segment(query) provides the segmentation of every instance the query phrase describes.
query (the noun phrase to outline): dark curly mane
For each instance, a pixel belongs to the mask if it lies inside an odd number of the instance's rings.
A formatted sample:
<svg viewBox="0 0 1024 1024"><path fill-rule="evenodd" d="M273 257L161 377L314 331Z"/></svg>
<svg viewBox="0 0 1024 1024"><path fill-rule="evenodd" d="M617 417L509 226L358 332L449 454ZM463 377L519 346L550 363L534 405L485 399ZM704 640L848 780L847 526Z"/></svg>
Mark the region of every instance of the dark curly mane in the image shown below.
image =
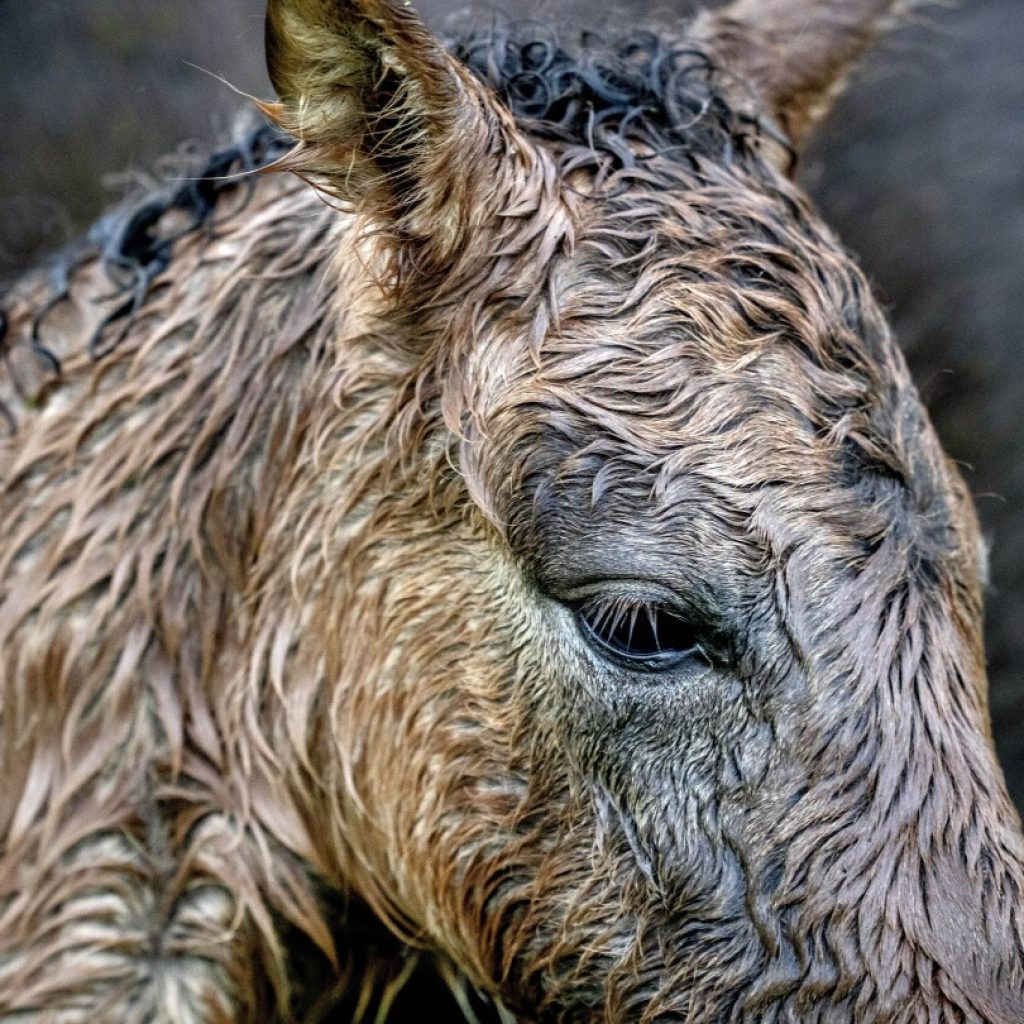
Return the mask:
<svg viewBox="0 0 1024 1024"><path fill-rule="evenodd" d="M650 32L636 32L613 42L593 33L583 33L576 48L568 48L541 25L522 24L495 27L444 40L451 52L502 98L522 125L536 137L571 150L571 158L562 165L569 170L584 168L602 178L617 170L634 167L656 154L684 161L698 154L713 154L725 163L747 153L771 126L733 108L726 99L718 70L700 47ZM59 374L60 361L42 340L41 328L48 314L69 296L72 274L87 260L98 257L112 288L107 298L119 300L89 338L88 351L97 359L117 346L145 302L155 279L170 268L178 240L205 230L212 238L219 224L242 213L255 186L252 173L269 166L286 154L295 141L269 124L261 123L232 144L211 154L190 178L170 188L129 201L104 214L87 233L52 258L47 265L50 292L33 319L29 342L40 361ZM7 320L0 300L0 360L7 356ZM178 213L173 229L167 229L165 217ZM13 423L13 414L0 404L0 415Z"/></svg>
<svg viewBox="0 0 1024 1024"><path fill-rule="evenodd" d="M578 50L569 51L539 26L523 25L482 31L446 42L452 53L501 96L517 118L534 136L576 147L601 169L632 167L642 160L635 147L684 159L691 153L712 153L729 162L737 150L746 151L766 127L764 123L734 110L725 98L719 72L705 51L684 40L663 37L643 30L611 42L594 33L583 33Z"/></svg>

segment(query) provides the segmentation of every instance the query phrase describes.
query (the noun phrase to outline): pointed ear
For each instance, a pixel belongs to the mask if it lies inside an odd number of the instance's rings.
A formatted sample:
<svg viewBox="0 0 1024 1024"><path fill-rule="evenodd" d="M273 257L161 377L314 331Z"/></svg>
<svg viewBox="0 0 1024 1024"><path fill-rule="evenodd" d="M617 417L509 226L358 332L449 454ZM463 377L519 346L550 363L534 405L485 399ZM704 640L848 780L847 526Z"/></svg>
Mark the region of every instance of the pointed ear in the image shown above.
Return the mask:
<svg viewBox="0 0 1024 1024"><path fill-rule="evenodd" d="M508 141L511 124L495 100L443 50L404 0L269 0L266 17L266 51L269 74L281 102L263 105L266 112L301 142L287 164L354 208L387 218L394 234L401 238L430 237L434 247L451 248L460 244L462 234L478 211L478 192L490 174L491 186Z"/></svg>
<svg viewBox="0 0 1024 1024"><path fill-rule="evenodd" d="M828 110L855 62L873 41L900 0L735 0L729 5L701 16L694 25L694 32L726 69L755 87L768 113L777 120L795 149L800 149L810 129Z"/></svg>

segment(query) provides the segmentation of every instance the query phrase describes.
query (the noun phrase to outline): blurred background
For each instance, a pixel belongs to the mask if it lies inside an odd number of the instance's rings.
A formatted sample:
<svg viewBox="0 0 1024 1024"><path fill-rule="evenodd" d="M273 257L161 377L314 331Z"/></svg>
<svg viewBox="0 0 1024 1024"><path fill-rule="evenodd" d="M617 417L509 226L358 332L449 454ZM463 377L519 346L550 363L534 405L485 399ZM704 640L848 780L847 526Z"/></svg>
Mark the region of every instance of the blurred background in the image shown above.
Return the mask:
<svg viewBox="0 0 1024 1024"><path fill-rule="evenodd" d="M1024 807L1024 310L1024 3L1020 0L973 0L956 7L938 4L887 40L862 67L803 161L801 177L827 218L858 257L887 306L948 452L963 463L992 551L992 584L988 599L988 642L993 717L998 746L1018 807ZM245 100L215 75L245 92L271 96L262 66L262 0L0 0L0 83L7 140L0 148L0 281L42 258L80 232L125 185L153 173L160 157L189 143L200 151L224 133ZM641 19L670 26L694 6L683 2L572 0L548 4L517 0L466 9L451 0L417 0L416 6L434 27L450 30L503 15L562 23L568 30L633 28Z"/></svg>

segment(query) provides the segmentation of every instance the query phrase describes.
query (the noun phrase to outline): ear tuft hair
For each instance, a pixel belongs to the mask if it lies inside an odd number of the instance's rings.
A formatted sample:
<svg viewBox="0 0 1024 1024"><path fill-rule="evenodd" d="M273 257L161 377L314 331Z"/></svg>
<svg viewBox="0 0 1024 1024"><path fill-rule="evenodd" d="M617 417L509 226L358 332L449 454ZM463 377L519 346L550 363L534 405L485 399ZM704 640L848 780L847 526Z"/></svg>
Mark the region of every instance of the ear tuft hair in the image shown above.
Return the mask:
<svg viewBox="0 0 1024 1024"><path fill-rule="evenodd" d="M269 0L266 17L266 48L268 72L281 101L260 105L270 118L300 141L284 164L351 207L386 221L394 238L430 241L431 256L441 257L460 244L480 198L481 183L498 175L497 160L505 148L502 137L509 127L496 102L449 56L409 6L395 0Z"/></svg>

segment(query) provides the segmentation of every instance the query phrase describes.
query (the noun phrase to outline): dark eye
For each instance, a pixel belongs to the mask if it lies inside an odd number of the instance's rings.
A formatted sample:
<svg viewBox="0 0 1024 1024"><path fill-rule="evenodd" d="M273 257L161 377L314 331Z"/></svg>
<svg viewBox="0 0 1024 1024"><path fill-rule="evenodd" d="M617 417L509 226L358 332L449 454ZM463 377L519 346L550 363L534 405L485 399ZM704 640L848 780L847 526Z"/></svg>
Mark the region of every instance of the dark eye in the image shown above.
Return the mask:
<svg viewBox="0 0 1024 1024"><path fill-rule="evenodd" d="M662 604L630 598L614 597L594 597L572 604L579 628L586 641L600 654L634 670L657 672L671 668L692 657L705 657L697 630L674 610Z"/></svg>

